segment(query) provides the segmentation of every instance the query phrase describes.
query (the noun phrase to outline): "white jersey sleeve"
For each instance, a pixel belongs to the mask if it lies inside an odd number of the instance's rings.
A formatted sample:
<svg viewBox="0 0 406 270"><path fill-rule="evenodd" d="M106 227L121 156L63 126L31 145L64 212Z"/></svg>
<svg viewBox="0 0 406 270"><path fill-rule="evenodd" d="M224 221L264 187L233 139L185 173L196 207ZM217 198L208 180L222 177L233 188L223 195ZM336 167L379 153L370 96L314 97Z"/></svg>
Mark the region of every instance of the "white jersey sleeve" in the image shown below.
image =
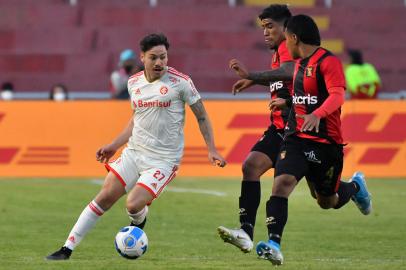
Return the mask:
<svg viewBox="0 0 406 270"><path fill-rule="evenodd" d="M189 77L187 81L185 79L183 82L183 86L181 90L181 96L183 101L190 106L191 105L192 105L195 103L201 98L196 88L193 83L193 82Z"/></svg>

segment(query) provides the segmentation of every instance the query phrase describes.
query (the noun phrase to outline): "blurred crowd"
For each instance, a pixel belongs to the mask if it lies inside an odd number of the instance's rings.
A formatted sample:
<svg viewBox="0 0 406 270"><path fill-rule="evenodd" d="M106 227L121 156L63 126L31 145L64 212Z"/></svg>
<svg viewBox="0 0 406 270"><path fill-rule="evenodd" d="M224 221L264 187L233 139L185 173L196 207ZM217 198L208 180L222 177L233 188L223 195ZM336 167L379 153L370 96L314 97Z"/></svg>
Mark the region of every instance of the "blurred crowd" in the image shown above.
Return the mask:
<svg viewBox="0 0 406 270"><path fill-rule="evenodd" d="M345 68L345 73L347 84L347 98L354 99L375 99L382 87L380 76L373 65L364 61L363 56L361 51L356 49L348 49L347 53L349 57L349 61ZM125 49L120 53L116 69L111 72L109 86L111 99L125 100L129 98L127 83L129 77L143 70L142 64L138 61L136 53L130 49ZM59 102L69 100L70 98L67 86L62 83L57 83L50 88L49 92L48 99ZM7 81L2 84L0 96L0 100L9 101L14 99L14 86L12 82Z"/></svg>

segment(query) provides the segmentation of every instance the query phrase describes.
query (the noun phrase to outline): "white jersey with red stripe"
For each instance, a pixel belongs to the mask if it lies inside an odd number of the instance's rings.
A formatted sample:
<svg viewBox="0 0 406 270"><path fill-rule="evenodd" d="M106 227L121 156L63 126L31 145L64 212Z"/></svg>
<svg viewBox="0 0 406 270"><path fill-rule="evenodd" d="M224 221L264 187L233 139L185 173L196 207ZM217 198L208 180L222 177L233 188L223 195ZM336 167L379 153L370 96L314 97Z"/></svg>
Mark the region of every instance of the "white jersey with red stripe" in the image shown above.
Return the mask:
<svg viewBox="0 0 406 270"><path fill-rule="evenodd" d="M181 73L168 66L165 74L159 79L150 83L145 77L144 72L140 72L129 78L128 85L128 89L131 99L131 104L134 111L134 127L128 143L128 148L140 152L147 157L158 159L163 159L176 165L179 164L183 154L184 142L184 135L183 131L185 116L185 104L192 105L201 98L192 81L188 76Z"/></svg>

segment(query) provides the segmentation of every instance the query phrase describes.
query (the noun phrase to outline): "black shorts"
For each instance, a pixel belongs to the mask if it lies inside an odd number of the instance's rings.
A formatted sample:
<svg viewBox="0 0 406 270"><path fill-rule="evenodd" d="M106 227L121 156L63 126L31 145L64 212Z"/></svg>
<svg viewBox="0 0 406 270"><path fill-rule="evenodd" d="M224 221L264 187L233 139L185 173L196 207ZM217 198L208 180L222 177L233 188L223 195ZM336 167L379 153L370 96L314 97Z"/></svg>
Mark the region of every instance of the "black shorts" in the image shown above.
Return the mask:
<svg viewBox="0 0 406 270"><path fill-rule="evenodd" d="M256 144L252 147L251 152L254 151L260 152L266 154L271 160L273 164L274 167L275 165L280 148L281 144L283 141L283 129L278 129L273 125L272 125L268 127L268 128L264 133L263 135Z"/></svg>
<svg viewBox="0 0 406 270"><path fill-rule="evenodd" d="M319 194L325 196L330 196L336 193L337 191L343 167L343 146L335 144L327 144L315 142L295 136L288 136L282 144L275 170L275 177L284 174L294 175L298 181L305 176L307 180L313 183L315 187L315 191Z"/></svg>

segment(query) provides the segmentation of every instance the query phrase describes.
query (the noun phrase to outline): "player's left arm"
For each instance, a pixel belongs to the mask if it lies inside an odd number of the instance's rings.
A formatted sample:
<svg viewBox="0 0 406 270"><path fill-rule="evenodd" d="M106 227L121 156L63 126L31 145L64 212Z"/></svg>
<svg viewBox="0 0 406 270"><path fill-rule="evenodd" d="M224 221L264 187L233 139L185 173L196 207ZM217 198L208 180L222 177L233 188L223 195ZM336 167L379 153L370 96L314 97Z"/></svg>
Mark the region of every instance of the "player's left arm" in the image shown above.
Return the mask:
<svg viewBox="0 0 406 270"><path fill-rule="evenodd" d="M323 75L325 83L327 89L329 94L325 101L321 105L320 107L315 110L310 114L304 115L296 115L299 117L304 119L304 122L302 126L301 131L310 131L314 129L317 133L319 130L320 119L326 117L334 112L340 108L344 104L345 96L345 79L341 63L339 59L335 57L328 57L321 63L320 70Z"/></svg>
<svg viewBox="0 0 406 270"><path fill-rule="evenodd" d="M217 151L215 146L212 126L209 118L201 99L189 106L194 114L198 122L200 131L203 137L208 148L210 162L214 165L219 165L217 166L223 167L226 165L226 161Z"/></svg>

